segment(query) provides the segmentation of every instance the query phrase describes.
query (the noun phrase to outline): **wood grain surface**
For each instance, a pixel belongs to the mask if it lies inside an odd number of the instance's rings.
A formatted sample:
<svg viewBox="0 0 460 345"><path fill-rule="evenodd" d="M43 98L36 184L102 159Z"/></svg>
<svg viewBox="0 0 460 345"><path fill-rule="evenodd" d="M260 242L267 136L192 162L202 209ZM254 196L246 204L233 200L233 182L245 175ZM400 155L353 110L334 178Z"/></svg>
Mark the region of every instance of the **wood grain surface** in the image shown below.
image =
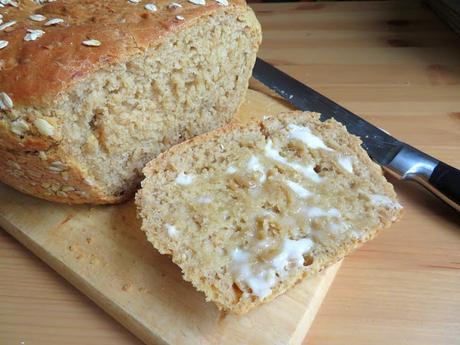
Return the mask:
<svg viewBox="0 0 460 345"><path fill-rule="evenodd" d="M264 29L264 40L260 56L403 140L456 167L460 167L460 39L425 6L416 1L383 2L263 4L253 5ZM458 344L460 336L460 216L415 185L392 180L405 208L405 216L401 222L346 259L305 341L304 345L375 344ZM5 233L0 231L0 344L48 344L56 340L63 344L105 344L116 345L141 344L137 340Z"/></svg>

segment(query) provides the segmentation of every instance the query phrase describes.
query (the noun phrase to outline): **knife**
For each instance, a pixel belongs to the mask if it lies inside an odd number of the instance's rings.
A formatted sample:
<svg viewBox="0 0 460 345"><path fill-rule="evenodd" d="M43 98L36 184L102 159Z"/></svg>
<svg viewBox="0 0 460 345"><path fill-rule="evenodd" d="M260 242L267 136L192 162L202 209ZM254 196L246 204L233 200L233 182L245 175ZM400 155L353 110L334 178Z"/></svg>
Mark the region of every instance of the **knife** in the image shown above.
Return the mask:
<svg viewBox="0 0 460 345"><path fill-rule="evenodd" d="M431 192L460 213L460 170L440 161L393 137L386 132L373 125L317 92L257 57L253 73L253 77L278 94L297 108L304 111L313 111L321 113L320 119L323 121L332 118L345 125L349 132L361 138L362 146L373 160L398 179L415 181Z"/></svg>

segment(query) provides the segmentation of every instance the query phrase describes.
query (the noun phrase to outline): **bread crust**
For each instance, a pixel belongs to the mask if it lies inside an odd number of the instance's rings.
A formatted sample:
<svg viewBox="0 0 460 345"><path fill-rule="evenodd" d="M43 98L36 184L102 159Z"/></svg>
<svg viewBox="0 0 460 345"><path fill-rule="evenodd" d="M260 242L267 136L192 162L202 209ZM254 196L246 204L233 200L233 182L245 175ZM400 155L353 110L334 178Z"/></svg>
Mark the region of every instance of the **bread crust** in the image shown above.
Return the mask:
<svg viewBox="0 0 460 345"><path fill-rule="evenodd" d="M134 56L140 55L162 43L164 38L199 23L210 15L232 13L242 14L260 34L260 27L251 10L243 0L233 0L226 7L213 0L207 1L205 5L198 5L185 1L179 1L182 8L171 7L171 1L161 0L154 2L157 8L154 13L143 6L148 2L133 4L126 0L101 1L95 0L59 0L39 5L32 1L21 1L18 8L11 6L0 8L4 22L17 21L13 25L0 32L0 39L8 42L7 46L0 50L0 92L7 94L14 104L13 109L0 109L0 180L25 193L53 201L77 204L85 203L104 204L124 201L133 195L134 189L125 190L119 195L111 195L97 186L87 178L88 174L78 163L67 155L61 147L64 138L61 129L63 120L59 114L43 113L45 109L50 109L62 95L99 70L114 64L126 62ZM39 29L45 32L38 40L24 41L28 29ZM26 115L28 129L18 135L13 129L14 125L19 126ZM46 121L42 132L29 122L38 118ZM102 45L95 47L87 46L81 42L90 39L98 40ZM65 22L47 26L46 20L60 17ZM28 18L33 14L46 16L45 21L37 22ZM179 14L184 20L176 19Z"/></svg>
<svg viewBox="0 0 460 345"><path fill-rule="evenodd" d="M101 1L97 0L59 0L41 6L32 1L21 1L18 9L10 6L1 9L5 21L16 21L16 24L0 32L0 40L5 40L9 42L8 46L0 51L0 58L3 62L0 75L0 91L8 94L16 106L31 106L42 107L48 105L57 95L88 75L104 66L125 61L135 54L141 54L148 48L160 43L163 37L193 25L202 17L220 11L246 10L246 3L242 0L232 0L228 6L222 6L214 0L209 1L203 6L180 0L181 8L168 8L172 1L162 0L154 1L158 9L155 13L146 10L143 3L133 4L126 0ZM48 18L63 18L65 23L45 27L44 22L34 22L27 18L33 14L40 14ZM34 41L24 41L27 30L32 28L45 31L45 35ZM102 43L99 47L85 46L82 42L89 39L96 39ZM185 20L176 19L177 14L183 16Z"/></svg>

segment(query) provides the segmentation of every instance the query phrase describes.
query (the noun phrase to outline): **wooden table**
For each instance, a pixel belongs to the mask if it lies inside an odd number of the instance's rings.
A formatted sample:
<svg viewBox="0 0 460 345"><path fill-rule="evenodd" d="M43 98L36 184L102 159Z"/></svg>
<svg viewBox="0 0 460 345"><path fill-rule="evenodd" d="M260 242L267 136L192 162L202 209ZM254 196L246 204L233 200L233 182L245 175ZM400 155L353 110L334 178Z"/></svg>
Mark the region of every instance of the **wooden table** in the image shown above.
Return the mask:
<svg viewBox="0 0 460 345"><path fill-rule="evenodd" d="M259 55L403 140L455 166L460 168L460 41L429 9L417 2L389 2L258 4L254 6L264 29L264 42ZM392 180L406 208L405 217L400 223L346 259L304 344L459 344L460 334L460 216L416 186ZM141 343L4 232L0 230L0 344L20 344L131 345Z"/></svg>

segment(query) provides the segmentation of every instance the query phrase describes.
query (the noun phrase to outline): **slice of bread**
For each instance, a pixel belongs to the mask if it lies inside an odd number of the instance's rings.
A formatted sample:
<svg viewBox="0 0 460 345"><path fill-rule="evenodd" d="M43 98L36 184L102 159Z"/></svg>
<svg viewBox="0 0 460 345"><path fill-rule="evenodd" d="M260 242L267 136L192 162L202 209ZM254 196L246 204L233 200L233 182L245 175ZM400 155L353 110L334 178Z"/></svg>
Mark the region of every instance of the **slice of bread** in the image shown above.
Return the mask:
<svg viewBox="0 0 460 345"><path fill-rule="evenodd" d="M347 132L345 127L333 120L321 122L317 113L291 112L242 125L234 124L195 138L174 147L149 163L144 170L146 177L136 198L143 229L149 241L162 253L171 255L174 262L182 268L184 278L206 294L207 299L216 303L219 308L240 314L281 294L305 276L314 274L333 264L398 219L401 209L392 186L385 179L379 166L372 162L360 145L360 140Z"/></svg>

